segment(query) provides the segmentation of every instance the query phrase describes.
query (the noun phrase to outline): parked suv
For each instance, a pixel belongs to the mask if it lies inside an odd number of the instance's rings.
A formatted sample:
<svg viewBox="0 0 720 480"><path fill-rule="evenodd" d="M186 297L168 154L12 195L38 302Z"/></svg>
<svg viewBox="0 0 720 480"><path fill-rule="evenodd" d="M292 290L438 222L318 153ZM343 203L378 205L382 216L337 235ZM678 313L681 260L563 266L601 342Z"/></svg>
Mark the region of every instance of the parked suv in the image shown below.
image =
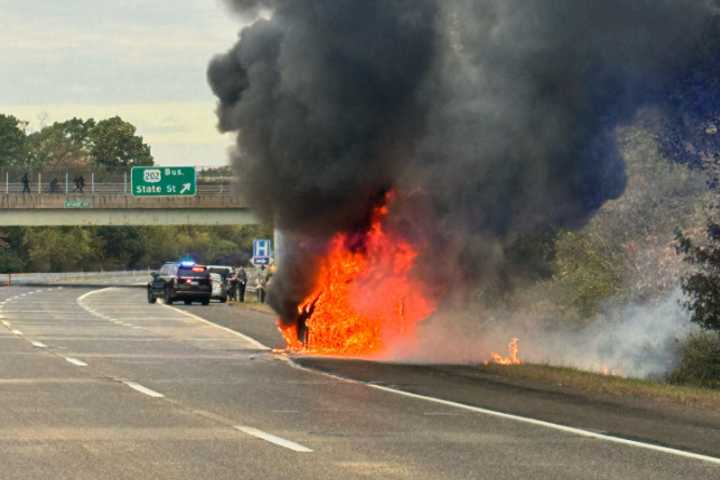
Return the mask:
<svg viewBox="0 0 720 480"><path fill-rule="evenodd" d="M186 304L190 304L194 301L198 301L205 305L209 304L212 293L212 284L207 267L187 262L171 262L164 264L160 270L152 274L152 279L148 284L148 303L155 304L158 298L163 298L165 303L169 305L176 301L182 300Z"/></svg>
<svg viewBox="0 0 720 480"><path fill-rule="evenodd" d="M216 278L213 282L213 290L212 299L218 300L222 303L226 303L230 289L230 278L233 273L233 268L229 266L215 265L208 265L207 268L210 273L212 278Z"/></svg>

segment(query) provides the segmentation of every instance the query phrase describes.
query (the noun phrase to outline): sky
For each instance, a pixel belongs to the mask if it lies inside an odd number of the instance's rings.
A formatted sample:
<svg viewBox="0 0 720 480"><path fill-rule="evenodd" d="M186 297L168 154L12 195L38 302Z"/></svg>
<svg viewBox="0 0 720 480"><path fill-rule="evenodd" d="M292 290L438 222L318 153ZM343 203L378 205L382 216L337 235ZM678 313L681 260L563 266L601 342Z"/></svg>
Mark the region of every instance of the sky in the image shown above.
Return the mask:
<svg viewBox="0 0 720 480"><path fill-rule="evenodd" d="M227 151L234 139L217 132L215 113L216 101L206 82L206 68L212 56L227 50L235 43L243 21L232 15L221 0L34 0L0 0L0 113L10 114L28 122L31 132L51 123L74 117L102 119L118 115L137 126L138 132L151 147L157 163L164 165L218 166L227 164Z"/></svg>

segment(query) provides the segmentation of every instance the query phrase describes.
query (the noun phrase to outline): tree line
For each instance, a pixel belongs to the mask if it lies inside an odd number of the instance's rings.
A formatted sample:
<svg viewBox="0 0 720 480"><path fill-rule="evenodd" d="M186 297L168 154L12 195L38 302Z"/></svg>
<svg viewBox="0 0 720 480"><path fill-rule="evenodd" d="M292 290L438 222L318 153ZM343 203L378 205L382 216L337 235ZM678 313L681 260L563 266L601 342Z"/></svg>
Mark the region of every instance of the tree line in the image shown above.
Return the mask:
<svg viewBox="0 0 720 480"><path fill-rule="evenodd" d="M252 240L260 236L267 237L272 234L271 228L261 226L225 227L166 226L145 227L6 227L0 230L0 273L90 271L154 268L164 261L189 255L204 263L242 264L250 258ZM154 160L150 147L138 133L135 126L119 117L98 120L75 118L45 126L36 131L29 131L28 123L11 115L0 114L0 170L21 174L32 172L68 172L74 174L92 171L99 175L121 173L134 166L153 166ZM218 168L216 173L220 176L229 174L229 168Z"/></svg>
<svg viewBox="0 0 720 480"><path fill-rule="evenodd" d="M133 166L153 165L154 161L150 147L138 133L136 127L118 116L102 120L73 118L62 122L57 122L33 132L28 132L28 123L10 115L0 114L0 169L14 171L64 171L91 170L112 172L125 170Z"/></svg>

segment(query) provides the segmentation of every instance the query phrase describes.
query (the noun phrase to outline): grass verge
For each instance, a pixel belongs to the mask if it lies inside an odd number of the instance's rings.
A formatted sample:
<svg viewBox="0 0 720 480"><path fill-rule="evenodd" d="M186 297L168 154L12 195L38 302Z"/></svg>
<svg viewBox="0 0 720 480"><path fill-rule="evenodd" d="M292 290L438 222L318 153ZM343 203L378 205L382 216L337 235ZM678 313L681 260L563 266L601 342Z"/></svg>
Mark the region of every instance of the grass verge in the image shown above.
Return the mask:
<svg viewBox="0 0 720 480"><path fill-rule="evenodd" d="M599 374L566 367L558 367L546 365L528 364L513 366L504 366L493 364L478 366L483 373L498 375L508 379L539 382L563 388L568 388L595 395L605 395L619 397L632 397L654 401L660 403L709 408L720 408L720 391L697 387L674 385L659 381L634 379Z"/></svg>

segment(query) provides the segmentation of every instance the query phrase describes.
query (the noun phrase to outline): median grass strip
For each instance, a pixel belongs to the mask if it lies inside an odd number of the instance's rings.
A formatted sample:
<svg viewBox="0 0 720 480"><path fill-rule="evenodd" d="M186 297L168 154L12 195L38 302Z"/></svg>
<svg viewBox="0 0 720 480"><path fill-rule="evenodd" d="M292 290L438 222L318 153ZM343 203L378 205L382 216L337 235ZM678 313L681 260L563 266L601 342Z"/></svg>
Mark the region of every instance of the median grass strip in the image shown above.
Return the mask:
<svg viewBox="0 0 720 480"><path fill-rule="evenodd" d="M504 366L493 364L479 365L478 369L483 373L496 375L513 380L540 382L564 389L575 389L587 394L643 398L662 403L711 408L720 408L720 391L696 387L673 385L661 381L633 379L584 371L572 368L533 364L526 364L514 366Z"/></svg>

